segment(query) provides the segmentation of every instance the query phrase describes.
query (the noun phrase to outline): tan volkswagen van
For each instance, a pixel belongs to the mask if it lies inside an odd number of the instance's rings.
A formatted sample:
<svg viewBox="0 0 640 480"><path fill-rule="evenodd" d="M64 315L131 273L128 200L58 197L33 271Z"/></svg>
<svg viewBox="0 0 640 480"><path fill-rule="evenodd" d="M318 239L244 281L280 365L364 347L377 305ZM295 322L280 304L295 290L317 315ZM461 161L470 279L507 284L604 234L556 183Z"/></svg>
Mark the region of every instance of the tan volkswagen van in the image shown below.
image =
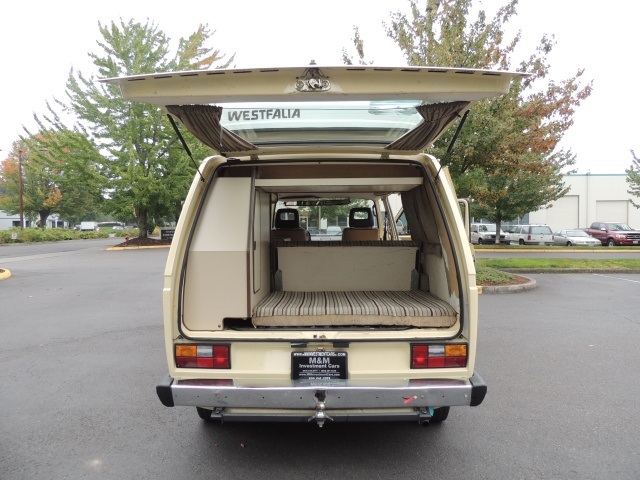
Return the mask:
<svg viewBox="0 0 640 480"><path fill-rule="evenodd" d="M203 160L185 201L166 265L163 296L167 374L156 388L163 405L196 407L198 415L206 421L263 420L312 422L318 425L340 421L407 420L422 424L446 420L451 406L476 406L482 402L488 387L476 370L478 290L469 240L448 171L424 151L478 100L506 93L512 80L522 74L494 71L419 67L312 67L224 70L164 73L105 80L120 87L125 99L159 105L216 154ZM400 237L394 217L402 210L408 234Z"/></svg>

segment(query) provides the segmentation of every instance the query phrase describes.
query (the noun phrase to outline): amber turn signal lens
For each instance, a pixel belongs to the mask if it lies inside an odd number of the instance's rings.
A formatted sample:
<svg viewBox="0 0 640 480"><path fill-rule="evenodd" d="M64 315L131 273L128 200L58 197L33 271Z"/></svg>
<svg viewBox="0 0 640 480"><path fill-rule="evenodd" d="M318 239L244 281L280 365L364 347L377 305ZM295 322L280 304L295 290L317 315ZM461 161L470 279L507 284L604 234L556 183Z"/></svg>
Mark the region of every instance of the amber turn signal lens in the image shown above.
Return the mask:
<svg viewBox="0 0 640 480"><path fill-rule="evenodd" d="M451 356L466 357L467 355L467 345L446 345L445 348L445 356L449 357Z"/></svg>
<svg viewBox="0 0 640 480"><path fill-rule="evenodd" d="M195 345L177 345L175 346L176 352L176 356L179 357L196 357L197 355L197 346Z"/></svg>

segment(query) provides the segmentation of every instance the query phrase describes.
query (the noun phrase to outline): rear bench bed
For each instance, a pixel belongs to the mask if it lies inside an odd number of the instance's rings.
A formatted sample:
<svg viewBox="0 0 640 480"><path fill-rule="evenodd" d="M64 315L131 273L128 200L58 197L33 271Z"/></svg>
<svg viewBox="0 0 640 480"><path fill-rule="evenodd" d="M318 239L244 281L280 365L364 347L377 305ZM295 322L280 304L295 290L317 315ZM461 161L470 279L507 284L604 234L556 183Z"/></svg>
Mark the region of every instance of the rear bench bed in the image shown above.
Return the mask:
<svg viewBox="0 0 640 480"><path fill-rule="evenodd" d="M372 325L417 327L422 328L445 328L453 326L457 319L457 312L449 303L428 292L419 290L416 262L418 242L400 241L327 242L319 241L295 242L277 241L273 245L276 265L274 269L274 290L253 308L253 325L257 327L367 326Z"/></svg>

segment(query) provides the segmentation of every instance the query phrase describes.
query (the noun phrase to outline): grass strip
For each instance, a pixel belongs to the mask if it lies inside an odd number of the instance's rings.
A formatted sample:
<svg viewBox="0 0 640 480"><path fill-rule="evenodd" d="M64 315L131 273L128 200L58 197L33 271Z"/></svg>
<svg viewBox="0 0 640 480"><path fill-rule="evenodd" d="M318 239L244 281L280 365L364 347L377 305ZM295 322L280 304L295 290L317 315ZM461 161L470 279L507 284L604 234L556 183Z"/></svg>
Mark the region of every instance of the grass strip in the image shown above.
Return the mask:
<svg viewBox="0 0 640 480"><path fill-rule="evenodd" d="M592 270L640 270L640 259L583 259L555 258L505 258L495 259L483 258L476 261L477 266L499 269L521 269L525 270L538 269L565 270L579 269Z"/></svg>

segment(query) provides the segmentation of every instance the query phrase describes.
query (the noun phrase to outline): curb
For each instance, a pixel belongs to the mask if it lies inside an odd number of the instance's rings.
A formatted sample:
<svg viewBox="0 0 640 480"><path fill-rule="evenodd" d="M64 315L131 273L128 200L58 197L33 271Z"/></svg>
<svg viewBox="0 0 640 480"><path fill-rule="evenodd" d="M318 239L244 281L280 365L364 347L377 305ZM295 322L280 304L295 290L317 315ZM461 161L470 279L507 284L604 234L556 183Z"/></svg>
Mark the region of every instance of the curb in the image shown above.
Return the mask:
<svg viewBox="0 0 640 480"><path fill-rule="evenodd" d="M11 277L11 273L9 270L0 268L0 280L3 280L8 278Z"/></svg>
<svg viewBox="0 0 640 480"><path fill-rule="evenodd" d="M106 251L116 251L128 250L149 249L169 248L171 246L169 245L156 245L154 246L143 246L121 247L112 247L106 248Z"/></svg>
<svg viewBox="0 0 640 480"><path fill-rule="evenodd" d="M527 283L515 285L491 286L482 286L481 294L500 294L519 293L533 290L537 288L537 284L535 280L530 278L519 275L520 277L525 278L529 281Z"/></svg>
<svg viewBox="0 0 640 480"><path fill-rule="evenodd" d="M580 268L568 268L564 269L558 268L541 269L529 268L525 269L521 268L499 268L499 270L518 275L521 273L546 274L577 274L584 273L588 274L597 273L608 273L631 274L640 274L640 270L636 269L622 269L608 268L606 269L602 268L598 269Z"/></svg>

